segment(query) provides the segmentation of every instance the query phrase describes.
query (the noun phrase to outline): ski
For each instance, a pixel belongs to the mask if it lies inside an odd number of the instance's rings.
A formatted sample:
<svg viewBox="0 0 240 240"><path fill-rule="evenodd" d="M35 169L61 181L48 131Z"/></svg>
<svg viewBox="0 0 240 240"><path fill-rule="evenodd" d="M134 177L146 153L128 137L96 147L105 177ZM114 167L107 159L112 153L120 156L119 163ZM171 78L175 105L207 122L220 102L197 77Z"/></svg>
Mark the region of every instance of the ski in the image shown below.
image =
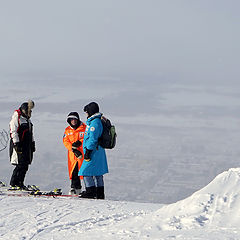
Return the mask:
<svg viewBox="0 0 240 240"><path fill-rule="evenodd" d="M45 191L32 191L30 194L30 195L38 197L38 196L42 197L40 196L55 197L62 197L77 198L80 196L75 194L74 195L68 194L63 194L61 190L62 189L55 188L57 189L55 189L52 191L47 192Z"/></svg>
<svg viewBox="0 0 240 240"><path fill-rule="evenodd" d="M47 197L56 198L61 197L65 198L63 197L70 198L79 198L79 196L77 195L60 194L54 194L51 192L41 192L41 194L38 193L38 194L33 193L29 192L9 192L11 193L7 192L3 193L0 192L0 195L3 195L17 197L37 197L35 198L41 197L39 198L43 197Z"/></svg>
<svg viewBox="0 0 240 240"><path fill-rule="evenodd" d="M48 197L65 196L64 194L63 196L61 192L48 191L50 192L34 191L1 191L0 189L0 195L12 196L23 197L30 196L37 197L41 197L43 196Z"/></svg>
<svg viewBox="0 0 240 240"><path fill-rule="evenodd" d="M60 188L56 188L50 191L42 191L39 186L35 185L27 185L27 186L22 188L18 187L14 187L8 186L4 182L0 181L0 195L14 196L21 197L31 196L38 197L54 197L52 198L58 197L75 198L79 198L79 195L75 194L63 194L62 190Z"/></svg>
<svg viewBox="0 0 240 240"><path fill-rule="evenodd" d="M49 196L57 196L62 195L62 193L61 189L57 188L53 189L55 190L49 191L44 191L36 190L31 192L30 195L37 196L42 196L40 195Z"/></svg>
<svg viewBox="0 0 240 240"><path fill-rule="evenodd" d="M35 185L29 185L21 187L15 186L6 186L8 185L1 181L0 182L0 195L15 196L41 196L39 195L46 196L53 196L62 195L62 193L61 189L57 188L51 191L41 191L39 186Z"/></svg>

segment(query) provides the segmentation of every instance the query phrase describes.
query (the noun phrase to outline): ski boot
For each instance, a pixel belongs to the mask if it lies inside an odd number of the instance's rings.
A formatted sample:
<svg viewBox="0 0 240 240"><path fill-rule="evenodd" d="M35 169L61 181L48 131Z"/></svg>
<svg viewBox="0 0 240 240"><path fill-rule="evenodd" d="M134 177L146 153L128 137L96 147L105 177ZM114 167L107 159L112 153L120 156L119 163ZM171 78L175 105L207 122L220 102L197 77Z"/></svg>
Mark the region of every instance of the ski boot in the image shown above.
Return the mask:
<svg viewBox="0 0 240 240"><path fill-rule="evenodd" d="M18 191L22 190L20 186L10 186L8 189L8 191Z"/></svg>

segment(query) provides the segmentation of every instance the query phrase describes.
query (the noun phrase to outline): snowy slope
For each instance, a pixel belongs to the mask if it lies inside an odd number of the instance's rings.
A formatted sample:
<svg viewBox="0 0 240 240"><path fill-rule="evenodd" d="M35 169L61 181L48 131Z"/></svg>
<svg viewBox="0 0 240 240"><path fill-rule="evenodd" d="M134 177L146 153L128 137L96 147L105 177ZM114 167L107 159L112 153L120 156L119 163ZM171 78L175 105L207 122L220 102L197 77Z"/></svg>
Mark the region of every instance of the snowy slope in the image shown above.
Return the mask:
<svg viewBox="0 0 240 240"><path fill-rule="evenodd" d="M173 204L166 205L147 203L125 202L105 200L88 200L59 198L27 197L12 197L0 196L1 209L0 212L0 239L24 239L28 240L51 239L128 239L180 239L225 240L229 239L234 240L240 239L240 211L240 192L239 188L240 180L240 168L235 168L224 172L219 175L209 184L189 197Z"/></svg>
<svg viewBox="0 0 240 240"><path fill-rule="evenodd" d="M158 224L160 228L164 230L179 229L189 229L205 227L209 228L213 227L224 228L238 228L240 224L240 168L234 168L236 169L231 169L220 174L210 183L205 187L186 199L173 204L167 205L154 213L155 218L158 217Z"/></svg>

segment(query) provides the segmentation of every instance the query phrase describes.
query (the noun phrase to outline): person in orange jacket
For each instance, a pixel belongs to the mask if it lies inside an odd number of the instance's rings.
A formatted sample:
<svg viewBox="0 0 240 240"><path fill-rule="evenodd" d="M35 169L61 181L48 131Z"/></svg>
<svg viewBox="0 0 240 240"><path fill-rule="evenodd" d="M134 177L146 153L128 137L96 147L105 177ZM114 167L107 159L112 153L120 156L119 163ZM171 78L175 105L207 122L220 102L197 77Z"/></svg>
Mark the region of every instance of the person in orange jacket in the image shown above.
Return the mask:
<svg viewBox="0 0 240 240"><path fill-rule="evenodd" d="M71 187L70 194L80 194L81 192L81 182L82 176L78 177L78 171L79 171L83 161L84 157L84 155L82 145L84 134L87 125L82 122L81 121L78 113L76 112L70 112L67 117L67 121L69 125L65 130L63 138L63 144L64 144L68 151L68 165L69 177L71 181Z"/></svg>

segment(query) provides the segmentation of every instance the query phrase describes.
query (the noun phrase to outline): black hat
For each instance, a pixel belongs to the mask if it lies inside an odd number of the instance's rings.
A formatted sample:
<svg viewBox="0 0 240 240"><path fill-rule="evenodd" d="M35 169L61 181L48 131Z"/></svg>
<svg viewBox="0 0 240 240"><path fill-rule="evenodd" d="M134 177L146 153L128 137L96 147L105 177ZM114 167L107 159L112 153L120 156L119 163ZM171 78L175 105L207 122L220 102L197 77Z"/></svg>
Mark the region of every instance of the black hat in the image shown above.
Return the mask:
<svg viewBox="0 0 240 240"><path fill-rule="evenodd" d="M80 125L81 121L80 120L79 114L76 112L71 112L68 114L67 121L72 128L77 129ZM71 123L72 118L73 119L76 119L77 120L77 124L73 126Z"/></svg>
<svg viewBox="0 0 240 240"><path fill-rule="evenodd" d="M20 107L21 109L22 110L27 113L28 111L28 104L29 103L25 102L23 103L22 103Z"/></svg>
<svg viewBox="0 0 240 240"><path fill-rule="evenodd" d="M32 109L33 109L35 105L33 101L31 100L27 101L29 102L25 102L21 104L20 108L22 112L26 117L30 118L31 116Z"/></svg>
<svg viewBox="0 0 240 240"><path fill-rule="evenodd" d="M90 103L84 107L84 112L87 112L89 115L89 117L93 115L94 115L94 114L99 112L99 107L97 103L96 102L92 102Z"/></svg>
<svg viewBox="0 0 240 240"><path fill-rule="evenodd" d="M67 121L70 125L72 119L78 119L76 120L80 121L80 118L78 113L76 112L71 112L68 114Z"/></svg>

